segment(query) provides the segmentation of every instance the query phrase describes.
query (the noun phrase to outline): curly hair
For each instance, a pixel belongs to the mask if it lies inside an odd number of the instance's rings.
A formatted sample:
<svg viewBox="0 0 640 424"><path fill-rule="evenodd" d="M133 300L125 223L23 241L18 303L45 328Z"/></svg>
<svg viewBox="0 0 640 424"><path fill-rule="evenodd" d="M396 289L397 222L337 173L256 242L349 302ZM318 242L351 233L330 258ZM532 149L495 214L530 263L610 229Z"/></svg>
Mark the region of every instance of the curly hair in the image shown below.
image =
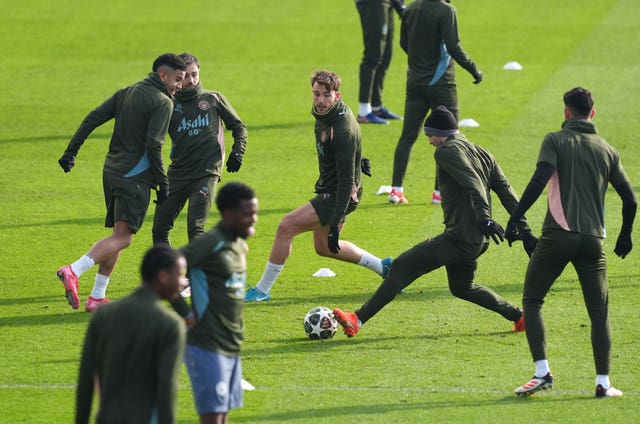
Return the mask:
<svg viewBox="0 0 640 424"><path fill-rule="evenodd" d="M312 87L316 82L322 85L328 90L331 91L339 91L341 83L340 77L334 72L326 70L315 70L311 76L311 83Z"/></svg>
<svg viewBox="0 0 640 424"><path fill-rule="evenodd" d="M168 67L174 70L181 70L186 71L187 65L183 59L177 55L172 53L166 53L161 55L155 59L152 66L152 70L154 73L158 71L160 67Z"/></svg>
<svg viewBox="0 0 640 424"><path fill-rule="evenodd" d="M218 192L216 199L216 206L221 213L227 210L232 210L237 209L243 200L250 200L256 197L254 190L247 185L239 182L230 182L223 186Z"/></svg>

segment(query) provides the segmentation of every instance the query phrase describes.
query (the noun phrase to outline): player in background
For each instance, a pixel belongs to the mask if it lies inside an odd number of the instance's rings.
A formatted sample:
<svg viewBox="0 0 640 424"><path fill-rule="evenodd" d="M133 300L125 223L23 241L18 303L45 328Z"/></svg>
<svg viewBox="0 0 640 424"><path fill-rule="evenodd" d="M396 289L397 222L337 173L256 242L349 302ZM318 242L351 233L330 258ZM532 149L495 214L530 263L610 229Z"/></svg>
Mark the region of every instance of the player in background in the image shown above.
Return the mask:
<svg viewBox="0 0 640 424"><path fill-rule="evenodd" d="M242 369L240 351L244 336L243 308L246 279L247 238L255 234L254 226L257 221L258 201L253 190L242 183L232 182L222 186L216 197L216 205L221 215L221 219L214 228L199 236L180 249L188 263L191 288L191 306L181 296L172 305L177 312L185 318L190 329L188 333L185 361L193 392L196 407L201 423L227 423L229 410L241 407L243 402L242 383Z"/></svg>
<svg viewBox="0 0 640 424"><path fill-rule="evenodd" d="M76 397L76 424L89 423L94 389L98 398L96 422L175 423L178 379L185 343L185 325L178 315L165 306L161 299L172 301L179 297L179 291L186 283L186 262L183 255L167 246L156 246L146 252L141 265L142 285L129 296L100 307L92 316L85 338L80 365Z"/></svg>
<svg viewBox="0 0 640 424"><path fill-rule="evenodd" d="M57 275L64 285L67 300L73 309L79 309L78 278L95 264L99 265L92 291L85 305L85 311L90 312L107 301L106 288L121 251L130 245L133 235L141 228L149 205L151 189L156 189L157 203L161 204L168 196L168 181L163 165L162 148L173 109L171 98L181 87L187 65L175 54L168 53L160 56L153 61L152 72L143 80L120 90L87 115L74 135L63 155L58 161L64 172L69 172L74 165L76 155L86 139L96 127L115 119L113 132L103 170L103 187L107 212L104 226L114 229L112 234L94 244L89 251L74 262L57 270Z"/></svg>
<svg viewBox="0 0 640 424"><path fill-rule="evenodd" d="M497 244L503 239L503 228L492 219L492 212L490 192L494 191L498 196L503 207L510 213L516 209L518 199L496 160L487 150L468 141L464 135L459 133L454 115L443 106L437 106L426 121L424 131L430 142L436 149L434 154L438 178L441 184L442 201L445 229L443 233L414 246L400 255L395 259L387 276L372 297L353 313L334 308L335 316L349 338L355 336L364 324L395 298L396 294L423 275L444 266L447 272L449 288L453 295L495 312L515 323L513 332L525 331L522 311L497 294L489 288L478 285L474 281L478 258L489 248L489 237ZM523 216L517 223L525 241L525 249L532 249L535 241Z"/></svg>
<svg viewBox="0 0 640 424"><path fill-rule="evenodd" d="M569 262L573 265L578 276L586 307L591 323L591 341L596 369L595 396L599 398L622 396L622 392L611 386L609 377L610 369L611 334L608 312L608 293L607 264L602 242L606 234L604 218L604 200L608 185L612 185L622 200L622 224L613 253L624 259L632 250L632 228L638 204L630 182L623 168L618 152L599 135L593 122L595 112L592 94L584 88L578 87L564 93L564 120L561 131L548 133L543 139L535 171L507 225L506 236L510 242L520 238L517 222L535 202L548 183L548 210L543 224L541 237L531 257L526 273L523 292L523 303L527 339L535 367L534 378L514 390L517 395L529 395L540 390L553 388L553 381L546 350L546 333L541 311L547 292Z"/></svg>
<svg viewBox="0 0 640 424"><path fill-rule="evenodd" d="M199 78L200 64L196 57L188 53L184 53L179 56L187 64L186 75L181 88L174 96L174 109L169 128L169 134L172 140L171 161L168 172L170 190L166 200L156 206L152 231L154 243L169 243L169 233L176 219L188 200L187 225L189 242L197 235L204 233L207 216L212 206L216 188L221 176L225 151L223 124L231 131L234 141L226 166L227 172L236 172L240 169L247 142L247 130L237 113L222 93L203 89Z"/></svg>
<svg viewBox="0 0 640 424"><path fill-rule="evenodd" d="M359 70L359 111L357 119L358 123L388 124L388 120L398 120L403 119L383 106L382 95L385 77L391 61L393 49L394 25L394 8L400 16L404 10L404 0L355 0L360 18L364 48Z"/></svg>
<svg viewBox="0 0 640 424"><path fill-rule="evenodd" d="M461 46L458 31L456 9L444 0L417 0L408 5L402 16L400 46L408 54L408 65L403 128L394 153L392 184L392 191L387 199L394 204L405 204L409 202L404 195L403 183L412 148L419 135L424 121L429 111L438 105L445 105L458 121L458 102L455 69L456 62L473 76L475 85L482 81L482 73ZM434 204L440 204L441 196L436 175L435 188L430 201Z"/></svg>
<svg viewBox="0 0 640 424"><path fill-rule="evenodd" d="M341 80L336 73L321 69L312 74L311 79L313 102L311 113L316 119L314 132L320 174L315 186L316 196L307 203L286 215L279 223L274 242L265 270L257 285L248 291L245 298L247 302L267 301L271 298L270 291L283 268L285 262L291 253L294 236L302 233L312 231L316 253L323 256L361 265L370 269L382 276L386 275L392 258L379 259L350 242L338 238L344 224L346 215L354 211L360 202L362 191L362 168L370 175L370 169L366 169L368 161L363 160L361 153L361 135L360 128L351 111L341 98L340 88Z"/></svg>

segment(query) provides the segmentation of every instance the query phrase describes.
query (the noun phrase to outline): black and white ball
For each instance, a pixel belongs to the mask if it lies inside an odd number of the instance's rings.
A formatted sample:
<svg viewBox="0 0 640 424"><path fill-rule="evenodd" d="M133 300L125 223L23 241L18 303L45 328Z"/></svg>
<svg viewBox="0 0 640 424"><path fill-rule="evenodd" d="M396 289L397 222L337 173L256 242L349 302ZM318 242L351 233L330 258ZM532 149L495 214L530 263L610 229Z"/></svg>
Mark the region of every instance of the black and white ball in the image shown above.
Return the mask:
<svg viewBox="0 0 640 424"><path fill-rule="evenodd" d="M325 307L320 306L311 309L306 315L303 323L305 332L310 339L315 340L325 340L331 338L336 333L338 324L332 311Z"/></svg>

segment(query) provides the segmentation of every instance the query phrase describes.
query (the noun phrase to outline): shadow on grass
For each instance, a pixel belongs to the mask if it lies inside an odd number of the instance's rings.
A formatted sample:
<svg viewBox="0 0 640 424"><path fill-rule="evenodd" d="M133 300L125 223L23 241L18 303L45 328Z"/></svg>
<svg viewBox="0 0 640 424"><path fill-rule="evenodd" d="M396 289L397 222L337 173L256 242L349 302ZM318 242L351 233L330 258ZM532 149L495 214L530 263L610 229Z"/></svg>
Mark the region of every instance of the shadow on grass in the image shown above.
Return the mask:
<svg viewBox="0 0 640 424"><path fill-rule="evenodd" d="M70 309L68 313L43 314L33 315L24 315L5 317L0 317L0 328L9 327L41 326L67 324L88 323L92 315L81 309L74 311ZM47 308L43 308L45 311Z"/></svg>
<svg viewBox="0 0 640 424"><path fill-rule="evenodd" d="M473 408L525 402L531 398L519 398L515 396L509 396L501 399L470 400L466 401L458 399L454 401L428 401L416 403L403 402L384 404L377 403L373 404L345 405L325 408L313 408L289 412L258 414L240 417L234 417L234 422L286 422L290 420L300 421L302 419L314 420L319 419L325 420L329 417L335 417L346 416L352 418L356 416L381 416L392 413L403 413L413 410L435 411L443 409L454 409L458 411L465 408ZM550 396L545 398L545 404L551 402L558 403L582 401L593 402L593 397L568 397Z"/></svg>

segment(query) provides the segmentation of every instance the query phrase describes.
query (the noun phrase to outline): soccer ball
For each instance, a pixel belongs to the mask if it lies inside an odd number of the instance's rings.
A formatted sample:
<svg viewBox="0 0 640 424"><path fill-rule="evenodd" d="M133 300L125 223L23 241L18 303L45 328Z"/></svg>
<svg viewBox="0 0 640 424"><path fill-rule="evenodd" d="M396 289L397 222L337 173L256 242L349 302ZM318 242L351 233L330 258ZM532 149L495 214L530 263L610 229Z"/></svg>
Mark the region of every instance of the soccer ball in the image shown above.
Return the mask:
<svg viewBox="0 0 640 424"><path fill-rule="evenodd" d="M310 339L315 340L325 340L331 338L336 333L338 324L332 311L325 307L320 306L311 309L306 315L303 322L305 332Z"/></svg>

